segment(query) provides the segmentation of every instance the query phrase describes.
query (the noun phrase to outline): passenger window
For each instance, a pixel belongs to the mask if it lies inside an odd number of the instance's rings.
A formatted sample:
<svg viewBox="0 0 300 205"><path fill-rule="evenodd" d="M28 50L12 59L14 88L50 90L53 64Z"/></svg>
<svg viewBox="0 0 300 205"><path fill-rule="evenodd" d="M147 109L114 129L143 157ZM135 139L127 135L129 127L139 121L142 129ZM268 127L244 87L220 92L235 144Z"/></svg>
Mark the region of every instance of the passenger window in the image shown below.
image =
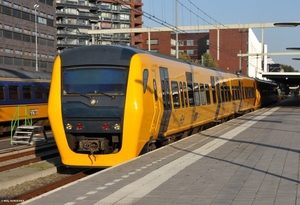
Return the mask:
<svg viewBox="0 0 300 205"><path fill-rule="evenodd" d="M200 91L201 95L202 105L206 105L206 101L205 94L204 85L202 84L200 84Z"/></svg>
<svg viewBox="0 0 300 205"><path fill-rule="evenodd" d="M182 82L180 82L180 89L181 103L182 107L186 106L184 104L184 94L183 89Z"/></svg>
<svg viewBox="0 0 300 205"><path fill-rule="evenodd" d="M188 83L188 87L186 88L188 88L188 92L189 102L190 106L194 106L195 102L194 104L194 93L192 83Z"/></svg>
<svg viewBox="0 0 300 205"><path fill-rule="evenodd" d="M153 80L153 85L154 91L155 101L159 100L158 99L157 90L156 82L157 81Z"/></svg>
<svg viewBox="0 0 300 205"><path fill-rule="evenodd" d="M173 81L171 82L172 90L173 106L175 108L180 108L180 99L179 99L180 97L178 91L178 83L175 81Z"/></svg>
<svg viewBox="0 0 300 205"><path fill-rule="evenodd" d="M5 93L4 89L5 87L1 85L0 88L0 99L1 101L5 100Z"/></svg>
<svg viewBox="0 0 300 205"><path fill-rule="evenodd" d="M211 102L210 98L209 85L207 84L205 84L205 88L206 94L207 104L210 104Z"/></svg>
<svg viewBox="0 0 300 205"><path fill-rule="evenodd" d="M213 102L215 105L216 101L216 93L215 86L212 86L212 92Z"/></svg>
<svg viewBox="0 0 300 205"><path fill-rule="evenodd" d="M188 107L188 94L186 90L186 84L184 81L183 86L183 90L185 98L185 106Z"/></svg>
<svg viewBox="0 0 300 205"><path fill-rule="evenodd" d="M228 101L231 101L232 99L230 91L230 87L228 85L227 87L227 91L228 95L227 93L228 97Z"/></svg>
<svg viewBox="0 0 300 205"><path fill-rule="evenodd" d="M23 99L28 100L32 99L32 97L31 86L24 86L22 87L23 95Z"/></svg>
<svg viewBox="0 0 300 205"><path fill-rule="evenodd" d="M19 100L19 86L9 86L9 99L12 100Z"/></svg>
<svg viewBox="0 0 300 205"><path fill-rule="evenodd" d="M199 87L198 83L194 83L194 90L195 100L196 106L199 106L200 104L200 98Z"/></svg>
<svg viewBox="0 0 300 205"><path fill-rule="evenodd" d="M40 87L36 87L35 92L35 98L38 99L44 99L43 87L39 86Z"/></svg>
<svg viewBox="0 0 300 205"><path fill-rule="evenodd" d="M145 94L147 87L147 83L149 75L149 73L147 69L144 69L143 76L143 91Z"/></svg>

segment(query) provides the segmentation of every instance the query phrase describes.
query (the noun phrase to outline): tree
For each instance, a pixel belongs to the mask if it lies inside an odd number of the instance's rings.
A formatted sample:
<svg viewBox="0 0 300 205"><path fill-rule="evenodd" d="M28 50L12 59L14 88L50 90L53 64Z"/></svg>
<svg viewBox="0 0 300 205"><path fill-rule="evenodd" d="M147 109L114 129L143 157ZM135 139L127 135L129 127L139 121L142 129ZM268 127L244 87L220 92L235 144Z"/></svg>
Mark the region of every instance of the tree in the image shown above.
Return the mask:
<svg viewBox="0 0 300 205"><path fill-rule="evenodd" d="M203 61L203 64L208 67L210 67L217 68L218 66L217 60L216 62L213 58L212 58L210 54L206 53L204 53L202 57Z"/></svg>
<svg viewBox="0 0 300 205"><path fill-rule="evenodd" d="M298 70L295 70L292 66L281 64L281 68L285 71L283 72L298 72Z"/></svg>
<svg viewBox="0 0 300 205"><path fill-rule="evenodd" d="M190 56L183 52L179 52L178 58L183 60L191 62L192 61L190 57Z"/></svg>

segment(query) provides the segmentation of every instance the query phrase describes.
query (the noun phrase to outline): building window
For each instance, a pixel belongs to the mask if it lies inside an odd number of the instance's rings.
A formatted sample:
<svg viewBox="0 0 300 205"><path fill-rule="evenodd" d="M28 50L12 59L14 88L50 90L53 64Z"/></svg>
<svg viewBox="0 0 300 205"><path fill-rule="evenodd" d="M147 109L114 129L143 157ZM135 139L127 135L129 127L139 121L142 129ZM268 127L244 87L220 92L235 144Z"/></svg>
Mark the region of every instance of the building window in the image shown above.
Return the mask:
<svg viewBox="0 0 300 205"><path fill-rule="evenodd" d="M124 20L129 21L130 20L130 16L126 14L121 14L120 16L120 20Z"/></svg>
<svg viewBox="0 0 300 205"><path fill-rule="evenodd" d="M28 8L24 6L23 7L23 11L27 11L26 12L30 11L29 8Z"/></svg>
<svg viewBox="0 0 300 205"><path fill-rule="evenodd" d="M187 40L187 46L191 46L194 45L194 40Z"/></svg>
<svg viewBox="0 0 300 205"><path fill-rule="evenodd" d="M14 3L13 7L17 9L21 8L20 7L20 5L19 5L15 3Z"/></svg>
<svg viewBox="0 0 300 205"><path fill-rule="evenodd" d="M11 3L7 1L3 0L3 5L10 6L11 6Z"/></svg>
<svg viewBox="0 0 300 205"><path fill-rule="evenodd" d="M4 29L8 30L12 30L12 27L9 25L4 25Z"/></svg>
<svg viewBox="0 0 300 205"><path fill-rule="evenodd" d="M179 46L183 46L184 45L184 41L182 40L178 40L178 44Z"/></svg>
<svg viewBox="0 0 300 205"><path fill-rule="evenodd" d="M194 55L194 50L186 50L187 55Z"/></svg>
<svg viewBox="0 0 300 205"><path fill-rule="evenodd" d="M150 41L150 45L158 45L158 39L151 39ZM147 40L147 45L149 45L149 40Z"/></svg>

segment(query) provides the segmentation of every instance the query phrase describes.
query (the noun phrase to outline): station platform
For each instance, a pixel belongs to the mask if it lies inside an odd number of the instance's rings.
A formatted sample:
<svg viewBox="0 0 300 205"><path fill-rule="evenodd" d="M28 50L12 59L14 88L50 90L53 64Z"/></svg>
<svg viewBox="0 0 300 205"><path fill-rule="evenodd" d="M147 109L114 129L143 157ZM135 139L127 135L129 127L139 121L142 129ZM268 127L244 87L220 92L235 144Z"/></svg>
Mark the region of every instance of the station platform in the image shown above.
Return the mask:
<svg viewBox="0 0 300 205"><path fill-rule="evenodd" d="M130 161L104 170L95 174L22 203L33 205L50 205L54 204L69 205L85 205L90 204L103 205L120 204L125 205L129 204L142 205L165 205L169 204L176 205L208 205L229 205L257 205L268 204L281 205L300 204L299 169L300 151L300 98L289 98L271 107L260 109L201 132L177 142L154 151Z"/></svg>

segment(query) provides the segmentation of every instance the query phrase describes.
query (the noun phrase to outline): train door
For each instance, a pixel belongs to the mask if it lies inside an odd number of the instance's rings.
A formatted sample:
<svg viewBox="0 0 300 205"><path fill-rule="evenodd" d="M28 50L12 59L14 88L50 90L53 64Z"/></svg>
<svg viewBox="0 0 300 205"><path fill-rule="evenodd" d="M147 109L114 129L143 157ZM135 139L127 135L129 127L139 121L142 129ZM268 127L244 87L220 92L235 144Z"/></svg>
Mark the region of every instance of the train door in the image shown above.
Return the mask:
<svg viewBox="0 0 300 205"><path fill-rule="evenodd" d="M167 130L170 119L171 114L171 110L170 93L170 89L168 72L167 68L159 68L160 72L160 76L162 93L162 98L163 108L164 108L159 132L159 136L162 136L164 132L168 131Z"/></svg>
<svg viewBox="0 0 300 205"><path fill-rule="evenodd" d="M155 70L152 71L153 77L153 85L154 99L153 103L154 107L153 119L152 120L151 130L150 132L153 137L154 134L156 133L154 133L156 129L155 129L158 124L158 120L159 112L158 104L157 83L157 79Z"/></svg>

